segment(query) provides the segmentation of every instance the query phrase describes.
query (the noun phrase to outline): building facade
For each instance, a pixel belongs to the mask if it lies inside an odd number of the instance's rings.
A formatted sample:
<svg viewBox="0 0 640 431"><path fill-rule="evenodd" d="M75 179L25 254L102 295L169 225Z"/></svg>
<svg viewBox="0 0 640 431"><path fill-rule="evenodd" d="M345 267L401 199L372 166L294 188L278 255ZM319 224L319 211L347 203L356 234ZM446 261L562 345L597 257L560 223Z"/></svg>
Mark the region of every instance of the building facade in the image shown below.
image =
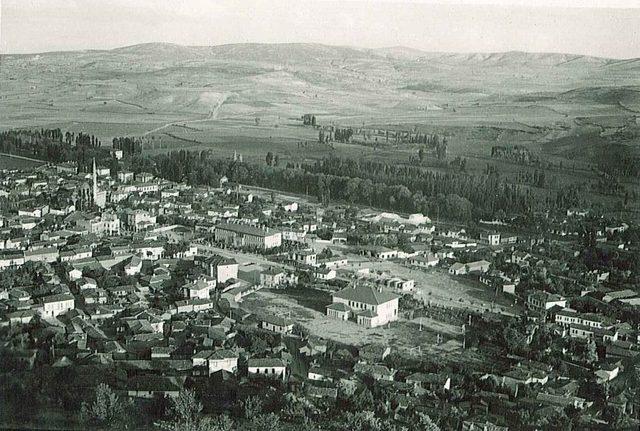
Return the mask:
<svg viewBox="0 0 640 431"><path fill-rule="evenodd" d="M398 320L398 304L399 296L395 294L386 292L381 289L377 289L370 286L355 286L353 287L348 287L332 295L332 299L333 303L327 306L327 315L336 318L343 320L354 318L358 324L368 327L374 327L383 325L390 322Z"/></svg>
<svg viewBox="0 0 640 431"><path fill-rule="evenodd" d="M268 249L278 247L282 244L282 236L281 232L270 230L272 229L248 225L228 223L216 224L214 235L216 241L225 243L239 248L250 247L254 247L260 249Z"/></svg>

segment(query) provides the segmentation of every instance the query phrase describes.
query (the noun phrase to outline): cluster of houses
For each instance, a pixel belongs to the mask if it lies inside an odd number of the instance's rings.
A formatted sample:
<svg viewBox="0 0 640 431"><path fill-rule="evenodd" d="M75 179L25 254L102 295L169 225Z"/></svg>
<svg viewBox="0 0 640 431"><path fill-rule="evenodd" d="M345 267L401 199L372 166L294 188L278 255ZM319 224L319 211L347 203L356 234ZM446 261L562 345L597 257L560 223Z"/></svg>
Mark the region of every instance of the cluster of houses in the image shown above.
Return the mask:
<svg viewBox="0 0 640 431"><path fill-rule="evenodd" d="M355 326L380 329L402 319L400 304L403 295L413 296L422 288L413 277L378 268L394 263L409 271L432 271L479 287L515 306L511 311L526 316L528 344L544 322L557 338L597 344L602 356L591 365L596 385L616 380L624 370L623 360L640 358L638 329L606 312L617 307L640 307L640 292L636 286L611 284L612 271L604 266L581 272L566 263L580 259L581 249L566 240L588 212L571 210L563 221L552 220L547 234L519 235L507 230L482 229L472 234L456 225L436 224L422 214L403 215L314 206L292 198L246 190L223 177L217 188L198 188L154 178L153 174L120 171L115 174L94 164L92 173L79 174L68 165L45 166L29 172L9 171L0 180L0 271L7 271L12 282L0 288L0 325L15 327L37 323L44 332L55 335L54 366L109 362L128 376L121 389L132 397L176 396L187 378L246 379L304 379L309 397L336 400L338 383L360 387L364 377L391 389L398 413L414 407L431 413L439 408L434 393L452 390L460 381L457 376L392 369L387 361L389 346L328 347L326 339L302 334L294 318L244 309L244 298L261 289L276 289L310 284L328 293L329 302L324 304L324 316L348 330ZM474 376L488 386L469 406L465 429L502 429L490 422L493 413L514 403L504 389L536 388L535 396L527 401L541 408L591 409L593 401L579 396L575 383L543 363L509 357L491 372ZM630 224L603 222L596 242L624 253L638 246L619 239ZM269 334L270 343L258 353L247 347L245 340ZM592 305L597 311L585 310L585 301ZM633 403L625 403L622 409L628 413Z"/></svg>

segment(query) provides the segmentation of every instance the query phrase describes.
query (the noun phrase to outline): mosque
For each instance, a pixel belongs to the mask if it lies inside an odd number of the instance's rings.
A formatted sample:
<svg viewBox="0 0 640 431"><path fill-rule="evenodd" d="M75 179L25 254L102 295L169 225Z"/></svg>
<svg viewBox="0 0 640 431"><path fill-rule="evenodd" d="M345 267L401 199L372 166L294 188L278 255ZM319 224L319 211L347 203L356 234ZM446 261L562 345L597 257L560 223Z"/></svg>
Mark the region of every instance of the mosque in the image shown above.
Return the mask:
<svg viewBox="0 0 640 431"><path fill-rule="evenodd" d="M82 209L87 209L92 207L99 208L105 208L107 199L107 191L101 191L98 186L96 165L94 157L92 167L92 185L85 181L81 186L79 191L80 193L79 199L81 203Z"/></svg>

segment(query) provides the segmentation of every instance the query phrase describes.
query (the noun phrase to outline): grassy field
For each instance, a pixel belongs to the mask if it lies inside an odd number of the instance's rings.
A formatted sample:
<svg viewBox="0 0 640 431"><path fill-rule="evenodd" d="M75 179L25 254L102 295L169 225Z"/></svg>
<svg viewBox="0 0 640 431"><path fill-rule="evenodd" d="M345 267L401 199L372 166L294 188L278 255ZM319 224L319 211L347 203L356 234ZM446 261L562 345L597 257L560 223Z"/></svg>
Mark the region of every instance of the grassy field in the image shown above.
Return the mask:
<svg viewBox="0 0 640 431"><path fill-rule="evenodd" d="M38 166L44 163L20 158L9 156L11 155L0 154L0 170L12 170L27 169Z"/></svg>

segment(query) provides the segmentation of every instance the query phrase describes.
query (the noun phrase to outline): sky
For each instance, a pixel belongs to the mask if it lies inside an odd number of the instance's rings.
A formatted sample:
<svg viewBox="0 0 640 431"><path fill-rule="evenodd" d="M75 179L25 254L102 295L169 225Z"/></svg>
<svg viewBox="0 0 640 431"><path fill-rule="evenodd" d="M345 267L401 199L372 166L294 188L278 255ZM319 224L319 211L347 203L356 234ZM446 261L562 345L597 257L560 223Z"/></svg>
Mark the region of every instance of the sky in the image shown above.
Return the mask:
<svg viewBox="0 0 640 431"><path fill-rule="evenodd" d="M213 45L250 42L272 43L307 42L370 48L404 46L431 52L501 52L505 51L558 52L616 58L640 58L640 0L398 0L330 1L326 0L0 0L0 53L32 53L63 50L106 49L148 42L168 42L186 45Z"/></svg>

